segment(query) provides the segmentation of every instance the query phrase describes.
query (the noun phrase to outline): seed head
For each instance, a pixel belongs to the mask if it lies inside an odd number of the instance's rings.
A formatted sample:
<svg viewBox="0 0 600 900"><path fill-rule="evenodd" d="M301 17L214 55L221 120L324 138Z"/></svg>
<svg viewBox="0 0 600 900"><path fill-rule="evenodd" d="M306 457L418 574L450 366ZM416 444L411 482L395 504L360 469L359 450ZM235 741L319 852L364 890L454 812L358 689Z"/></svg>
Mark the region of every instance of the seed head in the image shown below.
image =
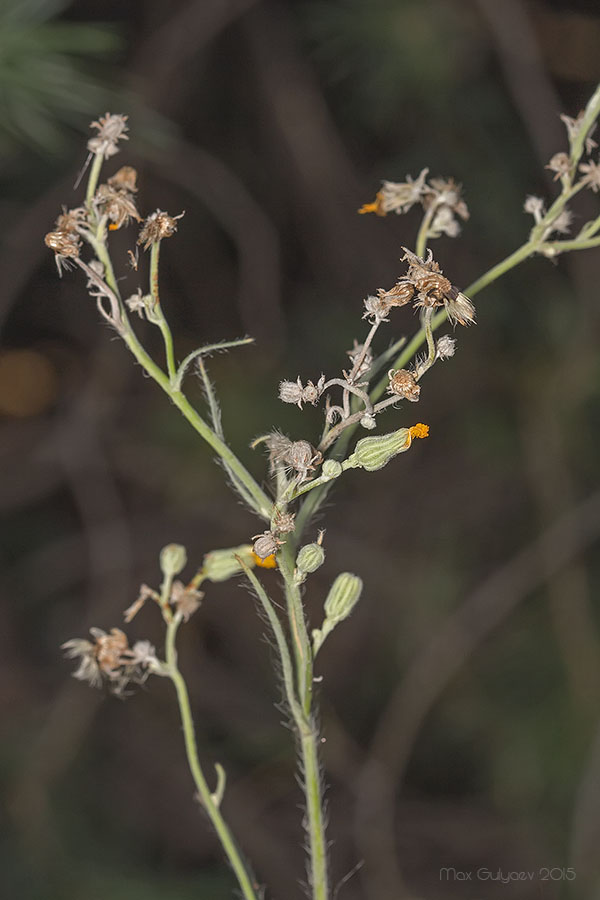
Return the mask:
<svg viewBox="0 0 600 900"><path fill-rule="evenodd" d="M293 532L295 527L295 514L278 510L277 509L272 525L274 532L278 534L285 534Z"/></svg>
<svg viewBox="0 0 600 900"><path fill-rule="evenodd" d="M470 300L453 285L451 291L446 294L444 298L444 303L448 317L451 322L465 326L470 325L475 323L475 308Z"/></svg>
<svg viewBox="0 0 600 900"><path fill-rule="evenodd" d="M586 163L582 163L579 167L580 172L584 172L584 176L582 180L583 183L596 193L600 190L600 164L592 162L591 160Z"/></svg>
<svg viewBox="0 0 600 900"><path fill-rule="evenodd" d="M408 281L402 279L389 290L378 289L378 298L385 303L387 308L404 306L410 302L414 298L415 290L414 286Z"/></svg>
<svg viewBox="0 0 600 900"><path fill-rule="evenodd" d="M427 188L425 180L429 170L425 167L415 181L407 174L405 182L398 183L384 180L382 188L378 193L374 202L363 205L359 210L360 214L373 212L384 217L389 211L398 214L406 213L414 204L420 201Z"/></svg>
<svg viewBox="0 0 600 900"><path fill-rule="evenodd" d="M69 210L63 206L62 212L57 218L55 224L55 231L62 232L77 232L78 228L85 224L87 217L87 212L84 207L78 207Z"/></svg>
<svg viewBox="0 0 600 900"><path fill-rule="evenodd" d="M378 324L389 321L388 316L390 306L385 299L379 296L370 295L364 300L365 312L361 318L366 319L372 324Z"/></svg>
<svg viewBox="0 0 600 900"><path fill-rule="evenodd" d="M95 154L102 153L105 160L119 152L117 145L119 140L128 140L128 135L126 134L128 127L126 123L128 117L123 115L106 113L106 115L91 123L90 127L98 130L97 136L93 137L88 140L87 147L90 152Z"/></svg>
<svg viewBox="0 0 600 900"><path fill-rule="evenodd" d="M112 224L108 227L112 230L116 230L124 225L128 225L131 219L141 221L133 196L126 189L118 189L109 184L102 184L98 188L94 197L94 204L101 214L106 216Z"/></svg>
<svg viewBox="0 0 600 900"><path fill-rule="evenodd" d="M362 355L362 361L356 373L355 374L357 378L366 373L371 367L373 360L373 356L371 348L369 346L363 356L364 345L358 342L354 339L352 349L345 351L349 357L353 367Z"/></svg>
<svg viewBox="0 0 600 900"><path fill-rule="evenodd" d="M388 373L390 381L387 391L411 402L418 402L421 388L414 377L408 370L402 369L396 371L392 370Z"/></svg>
<svg viewBox="0 0 600 900"><path fill-rule="evenodd" d="M172 236L177 230L177 220L183 217L184 213L178 215L173 217L167 213L157 209L154 213L150 214L145 220L139 235L137 243L143 245L143 249L147 250L151 245L156 243L165 238Z"/></svg>
<svg viewBox="0 0 600 900"><path fill-rule="evenodd" d="M112 176L108 180L108 184L112 187L118 190L124 190L133 193L137 192L137 173L136 169L130 166L123 166Z"/></svg>

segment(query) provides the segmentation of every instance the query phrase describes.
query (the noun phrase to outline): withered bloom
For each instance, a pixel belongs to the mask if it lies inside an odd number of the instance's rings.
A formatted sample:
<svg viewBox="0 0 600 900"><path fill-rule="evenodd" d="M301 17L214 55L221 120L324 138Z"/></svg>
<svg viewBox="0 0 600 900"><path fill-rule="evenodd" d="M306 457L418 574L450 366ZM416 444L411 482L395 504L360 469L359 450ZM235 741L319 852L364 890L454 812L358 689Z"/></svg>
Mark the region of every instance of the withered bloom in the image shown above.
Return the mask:
<svg viewBox="0 0 600 900"><path fill-rule="evenodd" d="M87 212L84 207L80 207L68 209L63 205L62 212L57 218L55 224L55 230L59 232L77 232L78 228L85 224L87 217Z"/></svg>
<svg viewBox="0 0 600 900"><path fill-rule="evenodd" d="M555 173L554 179L555 181L564 176L569 174L571 165L569 155L564 152L558 152L552 156L549 162L545 167Z"/></svg>
<svg viewBox="0 0 600 900"><path fill-rule="evenodd" d="M76 232L59 230L46 234L44 239L45 243L55 254L55 259L59 275L61 274L63 268L68 268L68 259L79 258L81 243L80 238Z"/></svg>
<svg viewBox="0 0 600 900"><path fill-rule="evenodd" d="M125 190L131 193L137 192L137 173L136 169L130 166L123 166L112 176L108 180L108 184L112 187L119 190Z"/></svg>
<svg viewBox="0 0 600 900"><path fill-rule="evenodd" d="M286 403L292 403L297 405L301 410L303 403L310 403L314 406L321 395L325 381L323 374L315 385L310 379L304 387L299 376L295 382L285 380L279 383L279 399Z"/></svg>
<svg viewBox="0 0 600 900"><path fill-rule="evenodd" d="M392 370L388 373L390 381L387 391L411 402L418 402L421 389L414 376L407 370L402 369L396 371Z"/></svg>
<svg viewBox="0 0 600 900"><path fill-rule="evenodd" d="M153 244L173 235L177 230L177 220L183 217L184 212L174 217L163 211L157 209L154 213L150 214L145 221L139 235L137 243L142 246L145 251Z"/></svg>
<svg viewBox="0 0 600 900"><path fill-rule="evenodd" d="M89 151L94 154L102 153L106 160L120 151L117 146L118 140L128 140L128 135L126 134L128 127L126 123L128 116L117 114L106 113L106 115L90 123L90 127L98 130L98 135L89 139L87 145Z"/></svg>
<svg viewBox="0 0 600 900"><path fill-rule="evenodd" d="M141 220L134 199L128 190L116 188L110 184L101 184L98 188L94 197L94 203L103 215L107 217L111 223L110 228L114 230L128 224L131 219Z"/></svg>
<svg viewBox="0 0 600 900"><path fill-rule="evenodd" d="M201 601L204 597L204 593L189 586L185 586L180 580L174 581L171 589L170 602L173 607L182 615L183 619L187 622L193 613L199 608Z"/></svg>
<svg viewBox="0 0 600 900"><path fill-rule="evenodd" d="M94 687L99 687L106 681L114 694L122 694L128 683L142 684L151 672L158 670L160 664L155 654L154 648L148 641L139 641L130 648L127 637L120 629L113 628L109 634L98 628L91 628L90 633L95 640L75 639L65 642L62 646L67 658L80 659L79 668L73 673L73 677L88 682Z"/></svg>
<svg viewBox="0 0 600 900"><path fill-rule="evenodd" d="M381 190L377 193L375 201L365 204L359 209L359 214L372 213L383 216L392 211L398 214L406 213L414 204L420 201L427 188L425 180L429 170L425 167L415 181L407 174L405 182L398 183L384 180Z"/></svg>
<svg viewBox="0 0 600 900"><path fill-rule="evenodd" d="M580 172L584 173L584 176L582 180L583 184L589 187L592 191L597 192L600 190L600 164L592 162L591 160L586 163L582 163L579 167Z"/></svg>

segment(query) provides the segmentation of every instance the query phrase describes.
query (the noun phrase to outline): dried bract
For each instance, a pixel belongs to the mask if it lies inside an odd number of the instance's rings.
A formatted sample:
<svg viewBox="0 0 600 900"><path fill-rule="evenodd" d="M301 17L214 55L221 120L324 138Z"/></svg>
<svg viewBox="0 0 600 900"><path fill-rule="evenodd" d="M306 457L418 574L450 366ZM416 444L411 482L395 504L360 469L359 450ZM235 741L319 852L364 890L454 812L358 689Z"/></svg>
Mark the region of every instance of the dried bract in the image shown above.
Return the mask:
<svg viewBox="0 0 600 900"><path fill-rule="evenodd" d="M451 291L445 295L445 306L448 317L451 322L459 324L463 326L467 326L475 323L475 308L471 301L453 285Z"/></svg>
<svg viewBox="0 0 600 900"><path fill-rule="evenodd" d="M143 249L147 250L151 245L156 243L165 238L172 236L177 230L177 220L183 217L184 213L178 215L173 217L167 213L157 209L154 213L150 214L145 221L139 235L137 243L143 245Z"/></svg>
<svg viewBox="0 0 600 900"><path fill-rule="evenodd" d="M119 152L117 145L119 140L128 140L128 136L126 133L128 129L127 122L128 116L123 115L106 113L106 115L90 123L90 127L98 130L98 135L89 139L87 143L87 147L90 152L95 154L102 153L105 160Z"/></svg>
<svg viewBox="0 0 600 900"><path fill-rule="evenodd" d="M407 370L402 369L397 371L391 370L388 374L390 381L387 391L411 402L418 402L420 394L421 387L416 381L412 373Z"/></svg>

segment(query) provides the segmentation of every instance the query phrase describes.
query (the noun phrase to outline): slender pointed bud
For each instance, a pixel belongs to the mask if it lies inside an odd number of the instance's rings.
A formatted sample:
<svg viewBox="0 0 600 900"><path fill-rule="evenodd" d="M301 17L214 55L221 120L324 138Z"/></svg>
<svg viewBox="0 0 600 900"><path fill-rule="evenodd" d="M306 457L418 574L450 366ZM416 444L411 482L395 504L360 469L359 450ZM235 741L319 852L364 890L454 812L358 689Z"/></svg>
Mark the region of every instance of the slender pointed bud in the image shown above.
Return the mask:
<svg viewBox="0 0 600 900"><path fill-rule="evenodd" d="M241 558L250 569L256 564L252 554L252 545L245 544L236 547L216 550L205 555L203 562L202 572L204 577L213 583L222 582L242 572L242 568L236 557Z"/></svg>
<svg viewBox="0 0 600 900"><path fill-rule="evenodd" d="M312 543L304 546L299 551L296 561L296 566L298 570L304 574L310 574L314 572L323 564L325 557L325 552L322 546L317 543Z"/></svg>
<svg viewBox="0 0 600 900"><path fill-rule="evenodd" d="M162 549L160 555L160 567L163 574L166 578L173 578L181 572L187 563L187 553L184 546L177 544L169 544Z"/></svg>
<svg viewBox="0 0 600 900"><path fill-rule="evenodd" d="M358 441L353 454L347 460L346 467L359 467L369 471L375 471L382 468L395 456L409 449L412 441L410 430L405 427L395 432L385 435L366 437Z"/></svg>
<svg viewBox="0 0 600 900"><path fill-rule="evenodd" d="M325 639L338 624L348 618L360 598L364 582L357 576L346 572L337 576L330 590L325 603L325 619L321 628L312 630L313 646L313 657L317 654Z"/></svg>

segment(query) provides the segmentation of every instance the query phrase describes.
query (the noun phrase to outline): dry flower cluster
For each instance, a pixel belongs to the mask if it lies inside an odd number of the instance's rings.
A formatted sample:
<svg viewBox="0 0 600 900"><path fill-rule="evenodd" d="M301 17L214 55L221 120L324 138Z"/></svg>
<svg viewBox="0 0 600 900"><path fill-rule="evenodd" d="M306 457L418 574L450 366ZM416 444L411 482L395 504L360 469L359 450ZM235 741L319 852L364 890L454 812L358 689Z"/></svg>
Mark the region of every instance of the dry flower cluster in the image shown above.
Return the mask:
<svg viewBox="0 0 600 900"><path fill-rule="evenodd" d="M333 377L322 375L280 381L279 399L300 409L323 404L324 420L321 435L290 438L277 429L257 438L251 446L264 446L268 456L269 489L265 491L249 473L226 442L216 395L204 362L211 351L248 344L250 338L196 349L178 363L172 335L159 299L159 255L162 241L175 235L180 218L158 209L143 218L138 209L136 171L125 165L99 184L103 164L119 152L119 142L128 139L127 116L107 114L91 124L95 132L88 142L90 167L85 200L74 208L62 210L45 242L54 253L59 273L77 266L87 275L87 289L103 319L113 327L141 367L154 380L220 460L231 486L261 521L261 533L241 536L243 544L207 553L195 575L188 581L177 579L187 565L187 552L178 544L167 545L160 554L162 582L157 590L145 585L124 616L129 623L150 600L158 608L165 624L164 660L146 640L131 645L121 629L90 629L93 640L73 639L62 645L68 657L80 660L74 676L97 687L107 684L117 695L155 673L171 680L177 695L189 766L200 800L220 840L245 900L257 900L264 895L222 816L221 804L226 784L224 769L217 763L217 784L211 792L199 759L186 683L177 663L176 632L199 607L204 595L199 587L241 576L249 582L272 631L287 707L299 747L301 781L305 795L309 861L309 882L313 900L331 900L327 844L318 751L320 739L314 701L314 660L330 633L352 613L362 593L362 580L348 571L337 575L324 602L322 624L310 629L302 595L309 577L325 563L324 532L301 547L302 536L335 481L351 469L376 472L429 433L428 425L397 426L391 432L365 435L350 446L357 429L376 431L380 414L402 402L415 403L421 398L423 377L437 362L453 358L458 343L451 334L433 337L439 325L468 326L476 321L472 296L533 254L554 257L564 252L600 246L600 216L584 224L573 239L556 240L571 228L574 216L567 205L582 188L600 191L600 163L591 157L596 148L592 135L600 109L600 87L578 118L563 117L570 147L555 154L548 165L561 189L548 208L540 197L527 197L525 208L535 219L527 242L462 291L441 270L428 243L444 236L456 238L470 214L454 179L428 178L428 168L402 182L385 181L373 202L363 205L359 213L402 214L419 205L423 216L413 251L403 247L404 271L390 289L379 288L365 299L362 314L369 331L348 350L349 366ZM140 223L132 258L136 264L139 246L150 255L148 284L127 298L121 296L109 249L111 232ZM394 321L396 310L407 305L417 312L421 327L409 343L402 335L377 354L374 346L380 328ZM128 317L132 311L162 332L165 362L159 365L144 348ZM193 407L181 387L193 364L202 382L208 410L206 418ZM259 576L264 568L278 568L283 588L283 607L272 600Z"/></svg>

